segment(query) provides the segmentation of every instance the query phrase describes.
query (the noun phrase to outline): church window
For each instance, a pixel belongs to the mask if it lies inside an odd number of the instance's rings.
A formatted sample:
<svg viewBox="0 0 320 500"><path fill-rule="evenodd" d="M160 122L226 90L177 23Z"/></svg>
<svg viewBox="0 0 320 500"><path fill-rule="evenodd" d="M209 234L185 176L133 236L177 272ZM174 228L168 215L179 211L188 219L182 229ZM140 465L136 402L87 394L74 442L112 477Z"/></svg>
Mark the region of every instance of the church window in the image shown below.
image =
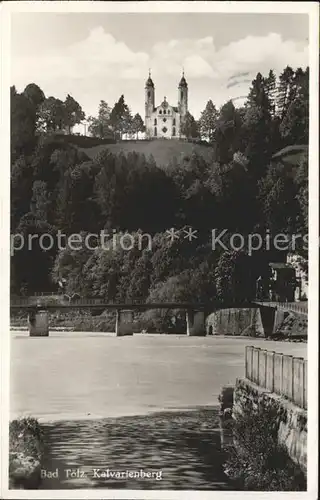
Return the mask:
<svg viewBox="0 0 320 500"><path fill-rule="evenodd" d="M163 122L166 122L166 118L163 118Z"/></svg>
<svg viewBox="0 0 320 500"><path fill-rule="evenodd" d="M154 136L157 136L157 127L155 127L154 130Z"/></svg>
<svg viewBox="0 0 320 500"><path fill-rule="evenodd" d="M166 114L166 110L164 110L163 113Z"/></svg>
<svg viewBox="0 0 320 500"><path fill-rule="evenodd" d="M166 133L168 129L165 127L162 128L163 133Z"/></svg>
<svg viewBox="0 0 320 500"><path fill-rule="evenodd" d="M173 128L172 135L175 136L176 134L176 130L174 126Z"/></svg>
<svg viewBox="0 0 320 500"><path fill-rule="evenodd" d="M168 110L167 113L170 114L170 110Z"/></svg>
<svg viewBox="0 0 320 500"><path fill-rule="evenodd" d="M181 101L183 98L183 91L181 91Z"/></svg>
<svg viewBox="0 0 320 500"><path fill-rule="evenodd" d="M148 98L152 97L151 96L151 92L149 90L148 92Z"/></svg>
<svg viewBox="0 0 320 500"><path fill-rule="evenodd" d="M162 110L160 108L159 113L160 114L162 114Z"/></svg>
<svg viewBox="0 0 320 500"><path fill-rule="evenodd" d="M174 117L173 119L173 126L177 125L176 124L176 121Z"/></svg>
<svg viewBox="0 0 320 500"><path fill-rule="evenodd" d="M157 119L155 117L154 121L154 125L157 125Z"/></svg>

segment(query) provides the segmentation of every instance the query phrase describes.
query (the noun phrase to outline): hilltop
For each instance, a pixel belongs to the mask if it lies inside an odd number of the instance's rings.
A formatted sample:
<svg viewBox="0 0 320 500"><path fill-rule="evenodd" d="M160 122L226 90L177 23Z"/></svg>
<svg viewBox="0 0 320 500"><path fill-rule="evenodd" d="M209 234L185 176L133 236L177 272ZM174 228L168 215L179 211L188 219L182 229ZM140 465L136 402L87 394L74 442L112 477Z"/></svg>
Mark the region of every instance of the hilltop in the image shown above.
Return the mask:
<svg viewBox="0 0 320 500"><path fill-rule="evenodd" d="M178 161L181 157L190 156L194 151L207 159L211 158L213 154L213 149L211 146L203 144L196 144L184 141L161 139L151 141L144 141L140 140L132 141L124 141L113 144L103 144L92 147L78 147L79 150L85 152L88 157L92 159L101 151L107 149L114 154L121 152L127 154L134 151L143 154L147 157L153 156L158 167L166 168L175 157Z"/></svg>
<svg viewBox="0 0 320 500"><path fill-rule="evenodd" d="M277 160L285 164L298 165L302 162L307 160L308 156L308 145L289 145L273 155L272 159Z"/></svg>

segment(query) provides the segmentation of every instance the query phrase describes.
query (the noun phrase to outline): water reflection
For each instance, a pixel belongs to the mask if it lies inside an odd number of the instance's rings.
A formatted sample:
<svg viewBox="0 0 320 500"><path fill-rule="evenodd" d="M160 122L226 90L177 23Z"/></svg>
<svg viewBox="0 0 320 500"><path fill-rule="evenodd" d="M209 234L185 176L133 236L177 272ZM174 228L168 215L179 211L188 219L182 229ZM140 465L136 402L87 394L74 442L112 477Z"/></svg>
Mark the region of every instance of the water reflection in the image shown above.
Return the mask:
<svg viewBox="0 0 320 500"><path fill-rule="evenodd" d="M59 478L43 478L41 489L96 488L139 489L211 489L221 490L231 489L222 469L222 454L220 444L218 408L201 408L191 411L166 412L143 416L112 418L100 420L64 421L44 426L46 445L46 456L43 468L47 471L58 471ZM153 478L141 477L110 477L110 471L118 471L128 475L127 471L135 472L140 471L153 472ZM67 469L74 469L80 472L72 474ZM162 471L160 480L158 471Z"/></svg>

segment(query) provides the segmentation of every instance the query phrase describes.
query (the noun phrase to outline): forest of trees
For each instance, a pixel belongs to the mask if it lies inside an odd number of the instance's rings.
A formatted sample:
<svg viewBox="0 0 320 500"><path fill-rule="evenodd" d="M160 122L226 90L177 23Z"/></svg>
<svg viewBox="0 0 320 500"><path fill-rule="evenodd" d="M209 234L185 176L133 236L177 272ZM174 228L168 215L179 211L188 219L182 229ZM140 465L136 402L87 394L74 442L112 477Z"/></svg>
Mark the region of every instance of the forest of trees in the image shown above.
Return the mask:
<svg viewBox="0 0 320 500"><path fill-rule="evenodd" d="M145 131L144 123L139 113L137 113L133 116L129 108L124 99L124 95L121 95L119 99L112 108L102 99L99 104L98 116L93 118L91 115L88 119L89 123L89 132L93 137L106 138L112 137L115 139L120 139L124 136L134 137L138 138L138 134Z"/></svg>
<svg viewBox="0 0 320 500"><path fill-rule="evenodd" d="M224 300L248 300L253 297L255 280L263 271L264 265L275 257L269 252L256 252L253 256L244 250L212 249L210 235L213 228L240 233L245 236L251 233L308 233L308 170L307 157L302 157L295 167L273 159L273 155L286 146L308 145L309 71L286 67L277 80L272 70L265 78L259 73L253 81L245 106L236 109L230 100L217 110L212 101L208 102L198 122L190 115L184 125L187 136L204 138L213 146L210 162L197 153L173 159L166 169L160 169L153 159L137 153L113 154L106 149L92 159L73 145L63 142L52 132L71 128L85 118L81 107L69 94L64 102L53 97L46 98L41 89L32 82L20 95L13 86L11 92L11 148L12 154L11 177L11 234L33 235L49 234L55 238L59 231L67 235L75 233L98 233L103 229L121 234L149 233L153 238L152 251L135 247L131 250L75 249L67 248L58 251L57 245L45 252L36 242L31 251L25 248L13 253L11 260L11 292L17 294L56 290L59 279L65 279L67 292L100 297L110 300L208 300L214 296ZM101 101L97 118L89 118L92 135L103 138L109 134L120 135L130 130L134 135L144 130L140 115L132 116L122 95L113 108ZM170 243L165 231L173 227L181 230L189 226L197 230L197 239L189 241L182 237ZM298 248L298 252L306 256L305 250Z"/></svg>

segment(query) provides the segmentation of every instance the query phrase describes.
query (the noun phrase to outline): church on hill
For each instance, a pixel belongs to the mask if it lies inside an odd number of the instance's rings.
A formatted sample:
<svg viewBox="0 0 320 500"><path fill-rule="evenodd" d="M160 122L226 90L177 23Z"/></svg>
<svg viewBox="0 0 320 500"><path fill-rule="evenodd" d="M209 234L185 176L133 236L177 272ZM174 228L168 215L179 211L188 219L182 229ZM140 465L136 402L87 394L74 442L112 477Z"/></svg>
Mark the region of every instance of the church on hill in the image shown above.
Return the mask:
<svg viewBox="0 0 320 500"><path fill-rule="evenodd" d="M171 106L164 97L163 102L159 105L155 107L155 87L149 71L149 76L145 86L145 116L146 138L158 138L177 139L186 137L181 132L181 126L188 110L188 86L183 72L178 88L178 106Z"/></svg>

